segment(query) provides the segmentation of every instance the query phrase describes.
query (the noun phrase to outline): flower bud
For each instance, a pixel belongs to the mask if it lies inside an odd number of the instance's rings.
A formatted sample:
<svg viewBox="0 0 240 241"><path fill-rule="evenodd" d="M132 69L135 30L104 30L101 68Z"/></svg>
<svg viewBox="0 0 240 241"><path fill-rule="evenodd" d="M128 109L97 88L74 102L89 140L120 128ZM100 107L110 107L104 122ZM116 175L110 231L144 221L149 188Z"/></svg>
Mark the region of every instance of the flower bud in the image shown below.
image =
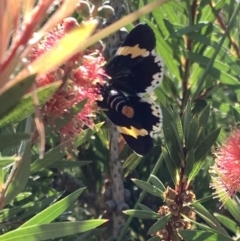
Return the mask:
<svg viewBox="0 0 240 241"><path fill-rule="evenodd" d="M84 18L86 18L90 16L90 10L91 12L90 4L86 1L79 1L76 6L76 12Z"/></svg>
<svg viewBox="0 0 240 241"><path fill-rule="evenodd" d="M111 6L107 5L104 5L99 8L98 9L98 16L99 16L103 18L108 19L112 17L115 13L113 8Z"/></svg>

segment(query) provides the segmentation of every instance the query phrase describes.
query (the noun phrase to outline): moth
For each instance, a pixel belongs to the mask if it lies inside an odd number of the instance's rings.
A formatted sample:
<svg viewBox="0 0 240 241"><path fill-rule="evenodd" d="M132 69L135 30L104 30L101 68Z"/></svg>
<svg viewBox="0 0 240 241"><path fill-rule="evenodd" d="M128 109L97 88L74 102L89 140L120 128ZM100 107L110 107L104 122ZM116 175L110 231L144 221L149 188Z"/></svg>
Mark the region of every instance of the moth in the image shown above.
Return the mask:
<svg viewBox="0 0 240 241"><path fill-rule="evenodd" d="M98 106L104 110L106 115L115 125L127 143L138 155L143 156L147 155L153 147L153 135L161 130L162 124L162 113L159 105L157 105L151 96L155 88L162 82L164 65L161 57L155 53L156 39L153 30L146 24L141 23L131 30L124 42L117 51L115 55L105 67L106 74L111 78L106 83L99 88L103 99L97 102Z"/></svg>

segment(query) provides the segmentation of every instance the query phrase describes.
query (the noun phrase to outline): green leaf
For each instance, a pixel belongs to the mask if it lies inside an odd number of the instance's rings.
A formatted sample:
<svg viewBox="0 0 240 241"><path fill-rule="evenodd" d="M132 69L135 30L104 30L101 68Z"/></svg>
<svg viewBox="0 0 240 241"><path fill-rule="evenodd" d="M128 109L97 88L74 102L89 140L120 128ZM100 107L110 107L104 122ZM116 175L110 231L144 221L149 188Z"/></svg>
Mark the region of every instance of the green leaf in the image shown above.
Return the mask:
<svg viewBox="0 0 240 241"><path fill-rule="evenodd" d="M64 145L62 144L58 146L53 148L46 153L45 154L43 158L44 159L38 159L32 163L30 169L30 173L32 174L36 172L42 170L40 169L45 168L49 166L55 162L59 161L60 160L66 155L63 151Z"/></svg>
<svg viewBox="0 0 240 241"><path fill-rule="evenodd" d="M47 224L37 225L32 226L14 230L0 236L0 241L24 241L28 240L35 241L49 240L57 238L64 237L71 235L88 231L93 229L101 225L107 221L108 220L102 220L97 220L80 221L72 222L63 222Z"/></svg>
<svg viewBox="0 0 240 241"><path fill-rule="evenodd" d="M222 128L217 128L217 129L213 131L204 139L202 141L198 146L196 149L195 153L195 157L196 161L198 161L205 156L212 146L216 141L221 129Z"/></svg>
<svg viewBox="0 0 240 241"><path fill-rule="evenodd" d="M210 68L208 74L215 78L220 80L221 82L222 83L228 85L237 85L239 84L239 80L235 77L227 73L230 71L230 67L228 65L217 60L216 59L212 67ZM210 60L211 59L207 57L200 54L189 52L188 54L188 58L194 62L197 63L199 63L202 69L205 69Z"/></svg>
<svg viewBox="0 0 240 241"><path fill-rule="evenodd" d="M70 161L60 160L62 161L57 161L50 165L49 167L52 168L56 168L60 169L71 168L81 167L92 163L92 161Z"/></svg>
<svg viewBox="0 0 240 241"><path fill-rule="evenodd" d="M151 212L155 212L153 210L146 206L142 204L138 203L138 205L141 209L142 210Z"/></svg>
<svg viewBox="0 0 240 241"><path fill-rule="evenodd" d="M189 132L190 134L190 128L189 128L191 121L192 117L191 112L191 104L192 106L190 99L187 103L187 104L183 112L182 118L183 126L185 137L185 142L188 142Z"/></svg>
<svg viewBox="0 0 240 241"><path fill-rule="evenodd" d="M224 204L224 206L239 223L240 221L240 208L238 204L237 204L235 200L232 200L230 197Z"/></svg>
<svg viewBox="0 0 240 241"><path fill-rule="evenodd" d="M170 106L168 104L166 107L162 105L161 105L163 117L163 130L167 148L172 161L175 163L171 165L180 166L181 160L179 156L179 155L182 151L182 145L180 148L180 144L181 142L177 133L175 122L174 123L173 111L172 111Z"/></svg>
<svg viewBox="0 0 240 241"><path fill-rule="evenodd" d="M178 170L170 155L168 150L163 147L162 146L162 151L163 157L167 166L168 170L175 185L177 185L177 184L179 180L179 175Z"/></svg>
<svg viewBox="0 0 240 241"><path fill-rule="evenodd" d="M157 187L155 188L157 188L163 192L167 191L166 190L166 187L164 185L156 176L151 174L150 176L150 180L153 185Z"/></svg>
<svg viewBox="0 0 240 241"><path fill-rule="evenodd" d="M16 133L12 134L1 134L0 137L0 151L4 151L3 150L12 146L19 145L21 141L26 139L30 138L30 136L29 134L21 133Z"/></svg>
<svg viewBox="0 0 240 241"><path fill-rule="evenodd" d="M40 224L46 224L51 222L57 217L65 211L68 207L72 205L85 189L86 188L81 188L64 198L47 208L42 211L26 222L21 226L20 225L20 229L28 227L33 225Z"/></svg>
<svg viewBox="0 0 240 241"><path fill-rule="evenodd" d="M196 115L192 118L192 119L190 123L189 132L189 134L186 140L186 146L188 150L192 149L195 145L197 141L197 137L199 126L198 119Z"/></svg>
<svg viewBox="0 0 240 241"><path fill-rule="evenodd" d="M57 194L47 197L40 201L35 201L33 206L29 208L21 215L19 217L20 220L27 220L28 218L33 216L37 214L42 210L47 207L48 207L56 200L61 197L62 193L57 195Z"/></svg>
<svg viewBox="0 0 240 241"><path fill-rule="evenodd" d="M221 59L224 58L224 63L228 65L225 66L231 66L231 71L235 71L233 72L238 75L238 74L240 71L240 67L237 62L237 58L236 60L235 56L231 55L228 54L229 50L229 48L224 47L223 46L219 52L219 56ZM210 36L203 35L199 33L193 33L189 35L190 38L202 44L203 45L205 45L203 48L207 48L205 47L206 45L210 50L211 48L216 49L217 45L217 41L213 41ZM220 61L216 61L216 63L218 62ZM210 57L212 56L207 56ZM195 49L197 49L196 47ZM226 70L225 72L227 72Z"/></svg>
<svg viewBox="0 0 240 241"><path fill-rule="evenodd" d="M186 12L183 6L180 2L176 0L171 0L173 1L169 1L165 4L160 7L162 8L158 8L162 11L162 15L166 18L166 15L169 21L175 24L177 23L181 24L182 22L176 14L176 10L184 16ZM157 22L157 19L156 20Z"/></svg>
<svg viewBox="0 0 240 241"><path fill-rule="evenodd" d="M6 208L0 211L0 221L3 222L8 221L12 219L15 219L18 214L23 212L24 211L29 209L27 208L31 208L34 204L34 202L29 202L26 204L21 206L14 208L16 207L10 208Z"/></svg>
<svg viewBox="0 0 240 241"><path fill-rule="evenodd" d="M123 167L124 177L128 176L130 172L131 173L134 169L135 170L138 165L142 159L142 157L138 156L138 155L134 153L124 162Z"/></svg>
<svg viewBox="0 0 240 241"><path fill-rule="evenodd" d="M202 133L203 134L207 126L208 120L210 113L210 105L207 105L203 110L199 116L199 130L197 136L198 136L198 140L199 142L202 137Z"/></svg>
<svg viewBox="0 0 240 241"><path fill-rule="evenodd" d="M19 156L16 156L12 157L0 157L0 168L2 168L6 166L14 163L15 162L20 161L21 158Z"/></svg>
<svg viewBox="0 0 240 241"><path fill-rule="evenodd" d="M35 107L33 101L33 94L32 92L30 93L25 95L18 103L9 113L4 115L0 120L0 127L6 126L7 125L16 123L24 119L35 112ZM38 97L39 103L41 105L42 105L48 101L49 99L54 93L57 90L61 83L59 80L58 82L52 83L36 90L36 93Z"/></svg>
<svg viewBox="0 0 240 241"><path fill-rule="evenodd" d="M135 210L131 209L133 210L127 210L122 212L125 213L127 215L138 218L145 219L153 219L160 218L160 215L159 214L152 211L136 210Z"/></svg>
<svg viewBox="0 0 240 241"><path fill-rule="evenodd" d="M194 162L191 172L188 174L188 178L187 182L190 183L191 181L192 180L193 180L202 168L205 163L205 160L203 159L201 159L196 162L195 161L194 156L192 156L191 157ZM192 153L190 154L192 155Z"/></svg>
<svg viewBox="0 0 240 241"><path fill-rule="evenodd" d="M176 128L177 133L176 134L177 139L180 150L183 146L184 137L183 128L180 116L179 116L178 112L174 107L173 112L173 118Z"/></svg>
<svg viewBox="0 0 240 241"><path fill-rule="evenodd" d="M217 213L214 214L214 215L220 223L224 226L229 230L235 234L238 232L238 226L236 222L228 217L225 216Z"/></svg>
<svg viewBox="0 0 240 241"><path fill-rule="evenodd" d="M5 103L0 105L0 119L6 115L18 102L19 100L26 92L31 86L33 83L35 79L36 75L31 75L29 76L17 83L13 86L11 87L2 94L0 96L0 103Z"/></svg>
<svg viewBox="0 0 240 241"><path fill-rule="evenodd" d="M99 131L99 130L104 123L105 122L101 122L97 124L91 129L90 128L86 130L85 130L78 135L75 140L75 146L80 146L92 136L95 132Z"/></svg>
<svg viewBox="0 0 240 241"><path fill-rule="evenodd" d="M147 233L148 234L153 234L157 232L163 228L169 221L172 217L172 215L170 214L167 215L161 218L155 223L151 226Z"/></svg>
<svg viewBox="0 0 240 241"><path fill-rule="evenodd" d="M163 198L163 192L159 189L144 181L136 179L132 179L133 182L139 187L143 190L152 195Z"/></svg>
<svg viewBox="0 0 240 241"><path fill-rule="evenodd" d="M189 176L192 172L194 163L195 163L194 153L193 149L191 149L187 151L186 161L186 165L184 171L184 175L188 178L188 182L190 182L189 178L190 179L193 178Z"/></svg>
<svg viewBox="0 0 240 241"><path fill-rule="evenodd" d="M221 241L232 241L234 240L230 238L221 234L217 233L203 231L193 230L185 230L183 231L179 231L179 232L184 239L186 241Z"/></svg>
<svg viewBox="0 0 240 241"><path fill-rule="evenodd" d="M217 232L227 236L228 235L225 229L223 229L221 225L213 215L204 207L200 204L200 203L196 202L191 205L195 208L196 213L207 222L207 223L211 228Z"/></svg>
<svg viewBox="0 0 240 241"><path fill-rule="evenodd" d="M170 37L182 37L183 35L187 35L191 33L196 32L200 30L204 27L208 26L211 23L207 22L199 22L199 23L188 26L175 31L175 32L170 34Z"/></svg>
<svg viewBox="0 0 240 241"><path fill-rule="evenodd" d="M16 197L25 187L28 181L29 175L30 166L31 160L31 150L30 143L27 143L24 153L21 159L17 162L15 162L15 165L11 171L11 174L9 175L13 174L10 184L5 194L4 201L4 205L8 204L8 203Z"/></svg>
<svg viewBox="0 0 240 241"><path fill-rule="evenodd" d="M30 192L22 192L18 194L14 200L15 201L17 201L18 202L23 200L31 196L33 194Z"/></svg>
<svg viewBox="0 0 240 241"><path fill-rule="evenodd" d="M206 21L213 22L216 18L216 17L223 8L225 3L227 2L223 0L219 0L221 1L217 1L216 5L213 8L209 5L211 4L206 4L201 10L201 15L198 16L202 17L198 20L200 21ZM205 3L205 1L201 1L204 3Z"/></svg>
<svg viewBox="0 0 240 241"><path fill-rule="evenodd" d="M58 161L61 161L64 156L67 155L62 151L64 150L64 146L70 145L72 144L72 140L69 140L69 141L62 144L52 149L45 154L43 159L38 159L33 163L31 164L31 168L30 170L31 174L49 166ZM90 128L83 131L76 137L75 142L75 146L79 146L84 142L87 140L101 127L103 123L99 123L98 125L97 123L93 129L90 129Z"/></svg>

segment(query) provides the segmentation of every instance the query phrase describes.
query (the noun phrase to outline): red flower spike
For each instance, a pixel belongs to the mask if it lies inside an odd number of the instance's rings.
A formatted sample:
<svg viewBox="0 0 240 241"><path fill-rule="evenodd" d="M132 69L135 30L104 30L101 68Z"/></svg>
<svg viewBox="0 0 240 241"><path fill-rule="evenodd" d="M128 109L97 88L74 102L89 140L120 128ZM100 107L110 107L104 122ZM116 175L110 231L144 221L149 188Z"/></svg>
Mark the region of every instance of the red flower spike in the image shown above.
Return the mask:
<svg viewBox="0 0 240 241"><path fill-rule="evenodd" d="M215 153L216 157L216 161L215 165L211 169L212 179L213 181L211 185L212 188L216 189L215 195L220 198L223 203L227 201L227 199L236 194L240 189L240 129L234 129L230 135L226 142L223 146L219 147L219 150Z"/></svg>
<svg viewBox="0 0 240 241"><path fill-rule="evenodd" d="M64 80L64 81L60 88L45 105L41 108L45 124L50 124L54 126L54 123L57 118L64 118L64 115L75 105L87 98L87 102L80 113L79 113L65 126L58 130L61 137L62 142L65 142L80 132L85 124L89 127L93 127L92 117L95 110L95 101L100 98L99 94L99 90L96 83L103 83L104 69L101 67L105 64L104 59L98 51L93 51L87 50L77 54L67 61L64 66L60 67L45 75L37 77L37 85L41 87L59 80ZM41 54L50 49L64 36L73 28L78 25L76 20L73 18L67 18L50 31L41 42L34 46L30 54L29 58L31 61L39 57Z"/></svg>

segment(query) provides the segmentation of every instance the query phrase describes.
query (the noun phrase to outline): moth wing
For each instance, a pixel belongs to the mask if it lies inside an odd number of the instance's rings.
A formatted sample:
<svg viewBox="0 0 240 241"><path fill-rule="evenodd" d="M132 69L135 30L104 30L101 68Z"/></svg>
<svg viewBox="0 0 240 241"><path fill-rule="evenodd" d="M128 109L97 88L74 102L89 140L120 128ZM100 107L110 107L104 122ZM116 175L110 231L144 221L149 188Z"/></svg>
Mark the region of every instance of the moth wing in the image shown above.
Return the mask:
<svg viewBox="0 0 240 241"><path fill-rule="evenodd" d="M141 155L145 155L152 149L153 145L153 141L151 135L161 129L161 124L162 120L160 107L156 105L154 101L150 99L145 99L138 96L125 96L120 92L114 91L115 95L106 94L107 98L103 101L106 105L100 105L107 109L106 114L111 121L115 124L118 130L122 135L127 143L137 154ZM131 115L127 114L123 111L125 106L131 110Z"/></svg>
<svg viewBox="0 0 240 241"><path fill-rule="evenodd" d="M110 82L114 88L124 91L130 94L144 93L146 92L150 93L159 85L162 80L163 76L163 62L161 58L153 51L156 46L156 39L154 33L150 27L146 24L139 24L129 33L126 39L113 58L106 66L106 72L111 78Z"/></svg>

